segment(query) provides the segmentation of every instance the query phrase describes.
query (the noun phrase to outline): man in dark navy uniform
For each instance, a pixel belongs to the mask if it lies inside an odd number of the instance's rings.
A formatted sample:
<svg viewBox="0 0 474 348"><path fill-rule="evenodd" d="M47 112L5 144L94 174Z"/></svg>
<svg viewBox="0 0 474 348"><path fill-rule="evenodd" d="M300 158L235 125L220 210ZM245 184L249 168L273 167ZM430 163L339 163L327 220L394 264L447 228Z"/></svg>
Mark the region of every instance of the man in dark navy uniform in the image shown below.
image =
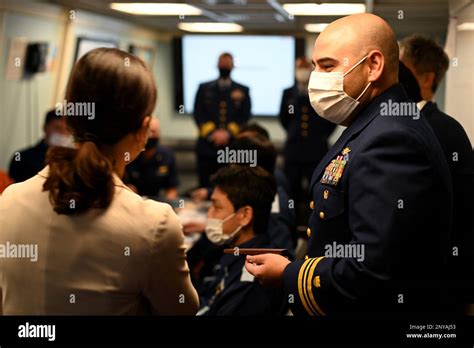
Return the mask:
<svg viewBox="0 0 474 348"><path fill-rule="evenodd" d="M452 244L455 249L452 254L453 267L461 284L466 301L474 304L474 225L473 221L474 211L474 162L471 143L463 127L457 120L441 111L432 99L449 66L449 58L441 46L431 39L417 35L413 35L401 41L400 59L413 75L419 91L418 98L412 97L433 129L442 148L451 173L453 184L453 227ZM465 283L466 279L471 284Z"/></svg>
<svg viewBox="0 0 474 348"><path fill-rule="evenodd" d="M197 144L197 159L199 179L199 187L209 187L209 178L221 166L217 161L217 150L228 145L232 137L238 134L240 126L246 123L250 119L251 103L249 93L249 88L233 81L230 77L231 72L234 67L232 54L224 53L219 56L218 66L220 74L219 79L204 83L199 86L195 99L194 112L194 118L199 130L199 136Z"/></svg>
<svg viewBox="0 0 474 348"><path fill-rule="evenodd" d="M452 188L449 170L440 146L429 124L420 114L415 103L410 102L403 87L398 82L398 47L395 35L387 23L378 16L365 13L342 18L330 24L316 39L313 56L315 67L309 83L309 97L318 115L348 127L315 169L310 188L312 214L309 220L307 259L291 262L279 255L267 254L247 257L246 268L262 282L282 285L293 313L297 315L321 316L342 313L353 313L359 316L368 313L419 311L440 311L445 309L446 263L449 235L451 226Z"/></svg>
<svg viewBox="0 0 474 348"><path fill-rule="evenodd" d="M234 253L222 256L215 267L212 276L207 277L199 289L201 308L198 315L274 315L281 314L284 303L282 299L281 290L264 288L245 268L245 255L239 255L239 248L268 248L270 245L266 231L272 204L276 191L276 185L273 176L260 167L253 167L237 165L232 165L219 170L213 178L215 188L211 196L212 204L208 212L208 222L206 228L206 235L213 243L234 249Z"/></svg>
<svg viewBox="0 0 474 348"><path fill-rule="evenodd" d="M152 118L150 125L150 135L144 151L140 154L136 160L127 165L125 183L140 195L162 200L170 201L175 200L178 196L177 188L179 184L178 174L177 171L175 157L172 150L160 144L160 131L158 119Z"/></svg>
<svg viewBox="0 0 474 348"><path fill-rule="evenodd" d="M289 181L291 189L290 195L298 204L304 202L306 197L307 187L302 187L305 180L309 183L313 172L316 166L328 150L328 138L334 129L336 125L318 116L312 107L308 97L308 83L310 74L312 69L310 61L305 57L299 57L296 61L296 82L294 86L285 90L283 94L280 111L280 122L287 132L287 137L284 150L284 168L286 176ZM298 213L298 220L307 221L308 216L297 209Z"/></svg>
<svg viewBox="0 0 474 348"><path fill-rule="evenodd" d="M47 112L43 125L44 137L35 145L26 149L15 152L11 159L9 169L9 176L16 182L20 182L28 179L36 175L46 165L45 161L47 149L51 146L71 146L73 145L71 136L66 126L64 119L56 114L56 110L54 109Z"/></svg>

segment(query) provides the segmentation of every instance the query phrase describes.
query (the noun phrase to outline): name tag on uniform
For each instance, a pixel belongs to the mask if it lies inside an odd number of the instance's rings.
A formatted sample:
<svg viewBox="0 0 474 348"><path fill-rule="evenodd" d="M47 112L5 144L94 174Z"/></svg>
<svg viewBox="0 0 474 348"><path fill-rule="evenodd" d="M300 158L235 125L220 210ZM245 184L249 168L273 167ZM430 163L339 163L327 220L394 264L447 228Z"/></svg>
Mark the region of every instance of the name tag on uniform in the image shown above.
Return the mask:
<svg viewBox="0 0 474 348"><path fill-rule="evenodd" d="M337 158L332 160L330 164L326 167L323 175L319 183L326 184L336 186L343 174L346 165L349 159L349 155L350 149L347 147L343 149L342 154L337 156Z"/></svg>

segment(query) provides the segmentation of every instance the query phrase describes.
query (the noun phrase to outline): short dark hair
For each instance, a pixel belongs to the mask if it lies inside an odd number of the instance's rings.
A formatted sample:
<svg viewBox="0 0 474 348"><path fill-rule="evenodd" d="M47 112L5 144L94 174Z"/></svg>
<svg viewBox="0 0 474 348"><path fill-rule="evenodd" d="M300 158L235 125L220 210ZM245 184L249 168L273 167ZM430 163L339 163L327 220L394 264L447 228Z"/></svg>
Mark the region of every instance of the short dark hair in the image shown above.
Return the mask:
<svg viewBox="0 0 474 348"><path fill-rule="evenodd" d="M57 120L61 119L62 116L56 114L56 109L51 109L53 110L50 110L46 113L44 121L43 128L47 126L50 123L55 120Z"/></svg>
<svg viewBox="0 0 474 348"><path fill-rule="evenodd" d="M275 170L277 154L275 147L272 142L258 134L252 135L248 134L237 138L233 140L230 146L230 149L237 150L256 150L256 157L257 165L261 167L267 171L272 175Z"/></svg>
<svg viewBox="0 0 474 348"><path fill-rule="evenodd" d="M411 61L417 73L433 72L435 76L432 88L433 93L435 92L449 67L449 59L447 55L439 44L433 40L427 37L417 34L411 36L406 38L401 41L401 46L403 49L403 57Z"/></svg>
<svg viewBox="0 0 474 348"><path fill-rule="evenodd" d="M219 60L226 57L231 58L229 59L233 60L233 57L231 53L227 52L224 52L219 55Z"/></svg>
<svg viewBox="0 0 474 348"><path fill-rule="evenodd" d="M235 165L230 165L220 169L211 179L212 184L226 194L233 206L235 211L245 206L250 206L253 210L253 218L252 223L255 234L265 233L268 226L268 221L270 216L272 204L276 194L276 183L273 175L258 166L254 167Z"/></svg>
<svg viewBox="0 0 474 348"><path fill-rule="evenodd" d="M242 125L240 129L239 133L249 132L253 133L258 134L267 139L268 140L270 140L270 136L268 131L263 127L257 123L253 122L254 123L250 123Z"/></svg>

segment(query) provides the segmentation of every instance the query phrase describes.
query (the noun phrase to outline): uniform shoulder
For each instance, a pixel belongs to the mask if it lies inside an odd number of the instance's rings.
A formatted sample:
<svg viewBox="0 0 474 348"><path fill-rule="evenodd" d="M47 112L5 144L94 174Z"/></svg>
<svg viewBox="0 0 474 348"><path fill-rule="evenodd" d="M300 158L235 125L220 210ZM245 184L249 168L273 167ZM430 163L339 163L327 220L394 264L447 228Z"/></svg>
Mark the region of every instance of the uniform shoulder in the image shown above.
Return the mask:
<svg viewBox="0 0 474 348"><path fill-rule="evenodd" d="M248 92L249 91L249 87L246 86L237 82L233 81L232 80L233 88L239 88L244 90Z"/></svg>
<svg viewBox="0 0 474 348"><path fill-rule="evenodd" d="M283 91L284 95L286 95L292 93L294 90L295 86L290 86L292 87L289 87L283 90L285 91Z"/></svg>
<svg viewBox="0 0 474 348"><path fill-rule="evenodd" d="M365 138L374 138L379 139L384 143L391 146L411 146L417 144L425 148L427 147L431 147L431 144L436 143L436 137L428 123L423 117L414 118L406 116L386 116L378 115L368 127Z"/></svg>
<svg viewBox="0 0 474 348"><path fill-rule="evenodd" d="M13 153L20 153L20 156L25 157L32 156L36 156L38 153L38 151L41 151L43 147L42 143L41 142L37 144L35 144L35 145L23 148L16 151Z"/></svg>
<svg viewBox="0 0 474 348"><path fill-rule="evenodd" d="M172 157L174 156L174 152L170 147L166 146L160 144L157 149L157 153L163 155L161 156Z"/></svg>
<svg viewBox="0 0 474 348"><path fill-rule="evenodd" d="M440 110L436 106L435 105L431 113L427 118L431 125L434 123L429 121L434 121L438 126L446 131L449 130L449 133L455 136L465 136L465 131L462 125L453 117L447 114ZM423 114L423 109L422 112Z"/></svg>
<svg viewBox="0 0 474 348"><path fill-rule="evenodd" d="M200 84L199 87L200 88L209 88L215 85L216 84L216 80L210 80L212 81L207 81Z"/></svg>

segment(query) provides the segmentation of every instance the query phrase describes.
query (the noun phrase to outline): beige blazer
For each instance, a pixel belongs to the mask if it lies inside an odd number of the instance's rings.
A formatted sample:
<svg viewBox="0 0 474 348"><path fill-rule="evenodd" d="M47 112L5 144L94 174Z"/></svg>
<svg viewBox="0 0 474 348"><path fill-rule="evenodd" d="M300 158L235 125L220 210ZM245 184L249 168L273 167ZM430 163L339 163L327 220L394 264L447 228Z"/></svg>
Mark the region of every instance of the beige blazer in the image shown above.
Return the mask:
<svg viewBox="0 0 474 348"><path fill-rule="evenodd" d="M186 260L182 227L170 205L150 200L144 200L125 186L118 176L114 176L115 196L109 208L104 211L92 210L78 216L60 215L54 212L48 198L48 192L43 192L42 187L49 170L47 166L39 174L24 182L9 186L0 197L0 286L3 314L8 315L134 315L141 314L174 315L195 315L199 306L198 295L190 280L189 269Z"/></svg>

